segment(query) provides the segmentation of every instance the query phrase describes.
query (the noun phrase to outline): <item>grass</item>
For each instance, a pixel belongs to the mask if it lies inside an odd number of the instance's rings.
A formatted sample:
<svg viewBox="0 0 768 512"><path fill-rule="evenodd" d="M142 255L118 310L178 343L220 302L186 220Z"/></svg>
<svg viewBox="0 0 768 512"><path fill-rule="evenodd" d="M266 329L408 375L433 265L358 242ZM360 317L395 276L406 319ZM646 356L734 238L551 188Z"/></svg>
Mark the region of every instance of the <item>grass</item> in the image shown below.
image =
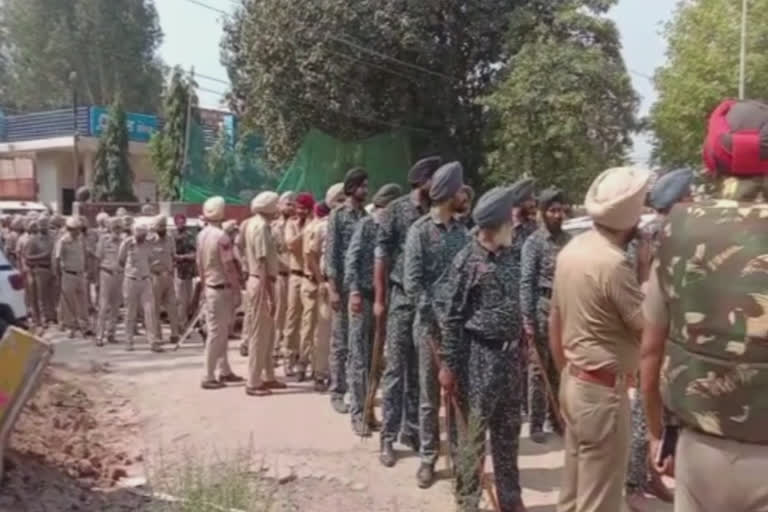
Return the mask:
<svg viewBox="0 0 768 512"><path fill-rule="evenodd" d="M181 462L170 465L162 464L152 477L152 487L155 498L150 508L151 512L272 512L276 505L275 498L276 484L267 479L261 471L262 463L256 460L251 449L242 449L223 457L216 455L209 457L202 456L197 452L186 451L183 455Z"/></svg>

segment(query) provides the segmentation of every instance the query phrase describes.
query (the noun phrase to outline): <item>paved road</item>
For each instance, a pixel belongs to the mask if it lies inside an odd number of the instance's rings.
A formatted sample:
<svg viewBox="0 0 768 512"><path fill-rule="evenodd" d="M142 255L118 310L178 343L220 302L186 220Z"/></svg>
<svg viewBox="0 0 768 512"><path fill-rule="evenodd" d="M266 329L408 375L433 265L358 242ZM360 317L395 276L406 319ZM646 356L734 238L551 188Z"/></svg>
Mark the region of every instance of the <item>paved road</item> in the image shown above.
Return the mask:
<svg viewBox="0 0 768 512"><path fill-rule="evenodd" d="M92 342L53 335L48 337L56 346L55 361L75 368L104 371L104 377L131 399L140 416L150 463L179 461L192 452L217 457L239 450L248 450L274 472L282 474L291 468L299 478L333 479L336 487L340 483L351 491L364 496L367 510L386 512L421 512L453 510L451 485L443 479L426 492L417 488L414 481L419 459L406 451L394 469L383 468L377 461L378 442L376 437L363 441L351 434L348 417L332 412L327 395L313 394L310 384L289 383L289 388L266 398L247 397L242 386L213 391L202 391L199 386L202 373L202 346L191 345L174 352L154 355L139 343L135 352L127 352L122 344L98 348ZM525 501L531 512L554 512L562 461L562 446L557 438L542 446L531 443L524 427L520 459ZM231 341L230 359L236 372L244 375L247 361L236 353L237 342ZM649 512L672 510L660 505ZM323 508L306 507L312 510L332 510L327 505ZM442 459L437 468L444 469L446 463Z"/></svg>

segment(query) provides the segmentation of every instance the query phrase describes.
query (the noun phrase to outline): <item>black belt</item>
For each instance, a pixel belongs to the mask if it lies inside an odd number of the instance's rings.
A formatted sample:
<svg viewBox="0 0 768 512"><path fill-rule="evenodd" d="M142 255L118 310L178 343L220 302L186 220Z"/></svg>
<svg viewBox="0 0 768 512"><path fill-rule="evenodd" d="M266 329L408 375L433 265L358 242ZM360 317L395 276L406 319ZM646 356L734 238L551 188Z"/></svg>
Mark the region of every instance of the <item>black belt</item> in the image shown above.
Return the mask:
<svg viewBox="0 0 768 512"><path fill-rule="evenodd" d="M290 273L292 275L300 277L305 277L305 275L302 271L296 270L291 270Z"/></svg>
<svg viewBox="0 0 768 512"><path fill-rule="evenodd" d="M504 352L510 352L519 346L518 340L507 340L507 341L484 338L475 333L468 331L471 335L472 340L487 348Z"/></svg>
<svg viewBox="0 0 768 512"><path fill-rule="evenodd" d="M144 277L141 277L125 276L129 279L136 281L141 281L149 279L149 277L148 276Z"/></svg>
<svg viewBox="0 0 768 512"><path fill-rule="evenodd" d="M82 274L82 272L72 271L68 270L64 270L63 272L68 274L78 276Z"/></svg>
<svg viewBox="0 0 768 512"><path fill-rule="evenodd" d="M285 271L280 271L279 274L280 276L287 277L289 276L289 272Z"/></svg>
<svg viewBox="0 0 768 512"><path fill-rule="evenodd" d="M206 285L207 288L218 290L228 289L232 287L228 284L221 284L219 285Z"/></svg>
<svg viewBox="0 0 768 512"><path fill-rule="evenodd" d="M111 270L103 267L100 267L100 271L104 272L110 275L112 275L115 273Z"/></svg>

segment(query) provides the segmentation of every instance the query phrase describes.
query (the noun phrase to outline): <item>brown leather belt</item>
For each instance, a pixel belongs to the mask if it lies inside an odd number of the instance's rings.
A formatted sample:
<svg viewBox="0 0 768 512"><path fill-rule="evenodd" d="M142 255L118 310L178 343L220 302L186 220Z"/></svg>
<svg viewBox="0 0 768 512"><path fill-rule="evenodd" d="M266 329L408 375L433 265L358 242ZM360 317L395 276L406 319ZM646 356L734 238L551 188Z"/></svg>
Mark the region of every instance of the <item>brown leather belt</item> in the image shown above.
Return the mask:
<svg viewBox="0 0 768 512"><path fill-rule="evenodd" d="M207 285L207 288L218 290L230 289L232 287L228 284L221 284L219 285Z"/></svg>
<svg viewBox="0 0 768 512"><path fill-rule="evenodd" d="M303 272L301 271L296 270L292 270L291 269L290 274L295 276L302 277L302 278L305 276Z"/></svg>
<svg viewBox="0 0 768 512"><path fill-rule="evenodd" d="M615 372L606 369L586 370L578 367L570 363L568 367L570 375L584 381L610 388L614 388L619 378L619 377Z"/></svg>

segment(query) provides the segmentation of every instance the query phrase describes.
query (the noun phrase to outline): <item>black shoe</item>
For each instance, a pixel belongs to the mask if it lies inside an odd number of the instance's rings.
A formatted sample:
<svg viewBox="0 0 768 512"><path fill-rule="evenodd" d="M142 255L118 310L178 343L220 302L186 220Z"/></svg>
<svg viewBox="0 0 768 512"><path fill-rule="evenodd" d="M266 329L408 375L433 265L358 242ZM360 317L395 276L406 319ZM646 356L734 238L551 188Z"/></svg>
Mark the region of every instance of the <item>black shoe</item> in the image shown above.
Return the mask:
<svg viewBox="0 0 768 512"><path fill-rule="evenodd" d="M417 434L400 434L400 443L409 448L413 451L418 453L420 449L420 442L419 438Z"/></svg>
<svg viewBox="0 0 768 512"><path fill-rule="evenodd" d="M392 442L383 440L382 439L381 443L379 460L384 467L390 468L395 466L397 457L395 452L393 446Z"/></svg>
<svg viewBox="0 0 768 512"><path fill-rule="evenodd" d="M323 379L317 379L319 380L315 380L313 388L314 391L319 393L323 393L327 392L329 386L328 386L327 382Z"/></svg>
<svg viewBox="0 0 768 512"><path fill-rule="evenodd" d="M349 408L344 401L343 396L335 396L331 398L331 404L333 408L337 413L342 414L349 414Z"/></svg>
<svg viewBox="0 0 768 512"><path fill-rule="evenodd" d="M352 428L355 435L359 437L371 437L371 432L370 428L366 428L366 427L361 417L357 417L352 419Z"/></svg>
<svg viewBox="0 0 768 512"><path fill-rule="evenodd" d="M416 476L417 478L417 484L419 488L424 489L430 488L435 479L434 468L433 464L422 463L420 466Z"/></svg>
<svg viewBox="0 0 768 512"><path fill-rule="evenodd" d="M218 380L222 383L228 384L237 383L241 383L245 381L244 378L233 373L226 375L220 375Z"/></svg>
<svg viewBox="0 0 768 512"><path fill-rule="evenodd" d="M535 431L530 434L530 437L531 441L537 444L545 444L547 441L547 436L545 432L538 430L540 431Z"/></svg>
<svg viewBox="0 0 768 512"><path fill-rule="evenodd" d="M306 372L305 368L301 367L299 367L296 372L296 374L297 382L301 383L306 381Z"/></svg>
<svg viewBox="0 0 768 512"><path fill-rule="evenodd" d="M227 385L217 380L206 380L201 383L201 388L207 390L215 390L224 388Z"/></svg>

